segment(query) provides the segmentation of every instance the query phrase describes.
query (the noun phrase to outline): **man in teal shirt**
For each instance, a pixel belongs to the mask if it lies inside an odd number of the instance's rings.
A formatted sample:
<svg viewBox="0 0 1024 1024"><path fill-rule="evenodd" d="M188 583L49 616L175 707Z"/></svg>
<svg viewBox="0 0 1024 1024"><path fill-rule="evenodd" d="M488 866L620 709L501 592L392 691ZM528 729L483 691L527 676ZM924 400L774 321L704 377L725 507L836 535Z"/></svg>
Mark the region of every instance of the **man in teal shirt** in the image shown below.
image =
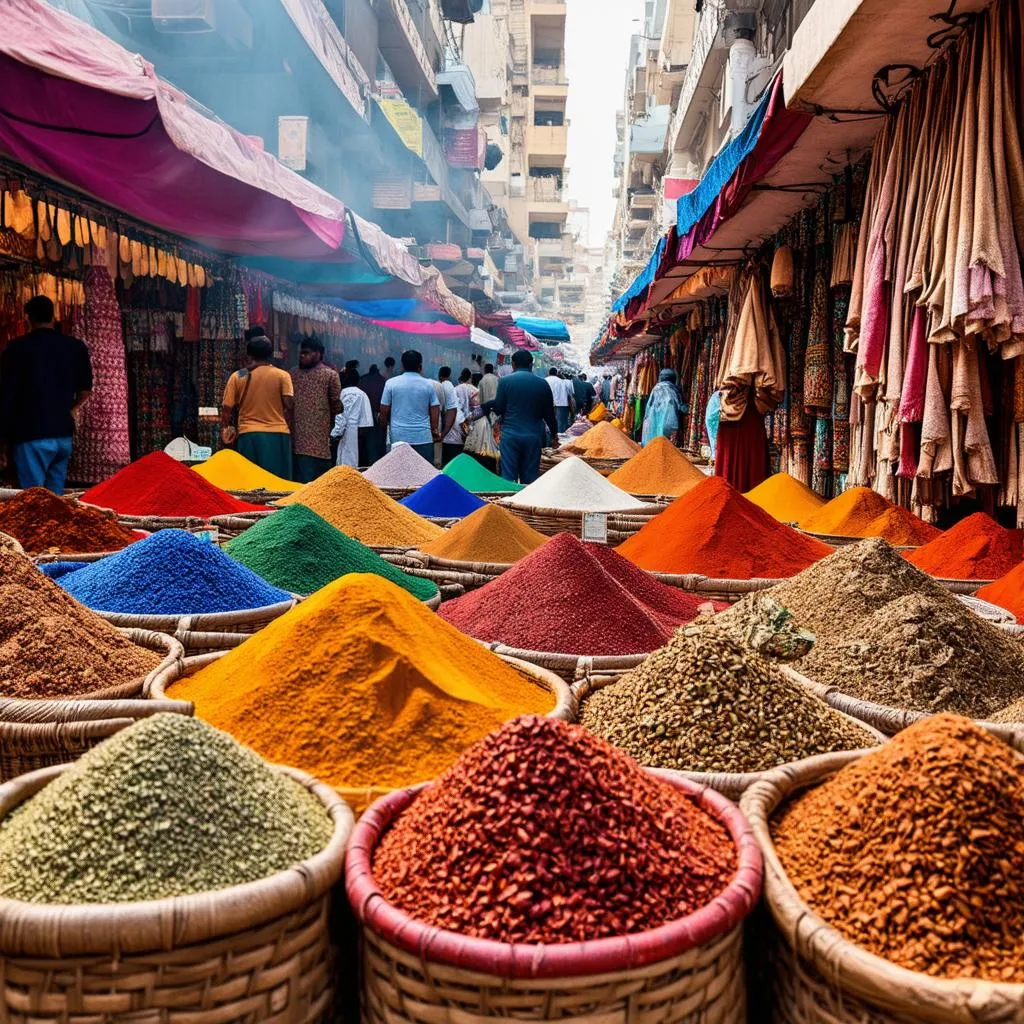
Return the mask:
<svg viewBox="0 0 1024 1024"><path fill-rule="evenodd" d="M500 474L505 479L529 485L539 477L541 452L545 441L545 426L554 442L558 435L552 391L545 381L532 373L533 357L529 352L518 350L512 356L513 373L500 379L492 409L501 421L500 458Z"/></svg>

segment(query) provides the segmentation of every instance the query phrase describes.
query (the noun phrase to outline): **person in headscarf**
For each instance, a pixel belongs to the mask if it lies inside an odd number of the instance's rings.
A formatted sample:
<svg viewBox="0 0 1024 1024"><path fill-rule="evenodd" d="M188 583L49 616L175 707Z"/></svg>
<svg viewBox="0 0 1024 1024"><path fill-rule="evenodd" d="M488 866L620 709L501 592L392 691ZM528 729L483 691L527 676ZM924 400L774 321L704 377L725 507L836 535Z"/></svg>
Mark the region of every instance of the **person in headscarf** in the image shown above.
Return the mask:
<svg viewBox="0 0 1024 1024"><path fill-rule="evenodd" d="M674 441L680 427L681 415L686 410L677 383L677 375L672 369L662 369L659 375L659 381L652 390L648 400L642 428L642 443L644 447L659 435Z"/></svg>

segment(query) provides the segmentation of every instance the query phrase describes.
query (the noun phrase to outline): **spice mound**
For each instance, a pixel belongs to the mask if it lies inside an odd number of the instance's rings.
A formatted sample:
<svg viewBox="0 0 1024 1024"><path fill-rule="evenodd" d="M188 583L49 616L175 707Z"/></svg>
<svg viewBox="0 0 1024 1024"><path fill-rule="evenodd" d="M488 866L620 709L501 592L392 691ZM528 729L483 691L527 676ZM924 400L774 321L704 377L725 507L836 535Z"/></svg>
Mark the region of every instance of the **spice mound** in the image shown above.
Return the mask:
<svg viewBox="0 0 1024 1024"><path fill-rule="evenodd" d="M579 511L620 511L646 507L644 503L614 485L580 458L572 457L562 461L520 492L503 501L510 506L542 508Z"/></svg>
<svg viewBox="0 0 1024 1024"><path fill-rule="evenodd" d="M661 436L655 438L644 448L607 477L609 482L629 493L636 495L682 495L705 480L705 475L690 462L688 458L665 437Z"/></svg>
<svg viewBox="0 0 1024 1024"><path fill-rule="evenodd" d="M296 766L335 786L348 789L371 787L395 788L437 777L463 750L508 719L525 712L546 713L554 708L554 694L442 620L406 591L375 575L349 574L328 585L221 658L170 688L169 697L194 701L197 715L228 732L272 762Z"/></svg>
<svg viewBox="0 0 1024 1024"><path fill-rule="evenodd" d="M675 501L617 548L618 552L642 568L669 573L694 573L722 579L783 578L794 575L831 552L831 548L784 525L746 499L720 477L710 477Z"/></svg>
<svg viewBox="0 0 1024 1024"><path fill-rule="evenodd" d="M292 492L300 488L301 484L276 476L246 458L234 449L222 449L211 456L208 460L191 468L199 475L215 486L227 491L244 491L265 490L271 492Z"/></svg>
<svg viewBox="0 0 1024 1024"><path fill-rule="evenodd" d="M855 944L906 969L940 977L1024 983L1024 758L974 724L949 714L923 720L794 800L771 825L776 851L793 885L813 910Z"/></svg>
<svg viewBox="0 0 1024 1024"><path fill-rule="evenodd" d="M977 597L1010 611L1015 616L1017 623L1024 623L1024 562L1005 575L977 591Z"/></svg>
<svg viewBox="0 0 1024 1024"><path fill-rule="evenodd" d="M1022 563L1022 531L1003 528L984 512L978 512L969 516L927 544L906 556L911 563L931 575L946 579L997 580Z"/></svg>
<svg viewBox="0 0 1024 1024"><path fill-rule="evenodd" d="M48 553L99 553L119 550L137 540L140 535L118 524L108 513L57 496L44 488L37 487L23 490L10 500L0 503L0 531L16 538L28 554Z"/></svg>
<svg viewBox="0 0 1024 1024"><path fill-rule="evenodd" d="M828 535L860 538L879 537L896 546L912 546L923 545L939 536L941 532L906 509L887 500L881 495L867 487L856 487L845 492L801 520L800 528L809 532Z"/></svg>
<svg viewBox="0 0 1024 1024"><path fill-rule="evenodd" d="M779 521L786 523L796 523L810 516L825 505L825 500L804 483L784 472L780 472L770 477L747 493L745 497Z"/></svg>
<svg viewBox="0 0 1024 1024"><path fill-rule="evenodd" d="M422 518L393 500L356 470L346 466L333 468L316 480L277 503L283 506L300 503L311 509L337 529L364 544L381 547L413 547L440 537L443 532L440 527Z"/></svg>
<svg viewBox="0 0 1024 1024"><path fill-rule="evenodd" d="M519 649L582 655L618 655L647 653L665 643L679 624L691 621L702 608L698 599L661 583L604 546L585 544L563 532L483 587L442 605L438 614L471 637Z"/></svg>
<svg viewBox="0 0 1024 1024"><path fill-rule="evenodd" d="M631 439L618 428L607 422L600 422L577 438L562 445L560 451L573 455L578 455L590 458L615 459L629 459L641 450L641 446Z"/></svg>
<svg viewBox="0 0 1024 1024"><path fill-rule="evenodd" d="M128 684L147 675L159 665L160 655L134 644L90 610L78 603L22 556L0 550L0 695L16 698L53 698L76 697Z"/></svg>
<svg viewBox="0 0 1024 1024"><path fill-rule="evenodd" d="M952 711L982 719L1024 693L1024 646L969 611L954 595L915 568L882 540L872 539L844 547L800 575L769 590L767 595L791 612L795 623L815 634L816 642L807 656L794 663L797 670L820 683L833 685L851 696L889 706L925 712ZM722 625L745 617L750 602L749 596L721 615Z"/></svg>
<svg viewBox="0 0 1024 1024"><path fill-rule="evenodd" d="M415 488L427 483L438 475L438 470L409 445L404 443L393 445L391 451L364 472L363 476L378 487L385 488Z"/></svg>
<svg viewBox="0 0 1024 1024"><path fill-rule="evenodd" d="M548 719L524 717L511 722L469 750L449 771L422 792L384 835L373 860L373 875L384 897L420 922L469 936L508 943L566 943L635 934L687 916L707 905L729 884L738 863L733 841L724 827L686 795L641 770L634 761L580 727Z"/></svg>
<svg viewBox="0 0 1024 1024"><path fill-rule="evenodd" d="M501 564L512 564L534 551L548 540L547 536L538 532L508 511L494 504L488 503L454 525L440 538L420 546L422 552L447 560Z"/></svg>
<svg viewBox="0 0 1024 1024"><path fill-rule="evenodd" d="M691 771L739 773L759 772L817 754L874 746L876 742L869 734L807 690L783 676L778 668L757 654L744 648L723 630L707 623L680 629L667 644L613 684L595 691L583 702L579 723L647 766Z"/></svg>
<svg viewBox="0 0 1024 1024"><path fill-rule="evenodd" d="M484 501L463 487L453 479L439 472L431 481L417 489L414 493L401 500L400 504L422 516L446 519L461 519L485 505Z"/></svg>
<svg viewBox="0 0 1024 1024"><path fill-rule="evenodd" d="M291 593L306 595L312 593L346 573L372 573L387 579L425 601L437 596L437 586L431 580L408 575L384 560L372 550L336 529L303 504L289 506L257 523L227 545L225 550L233 559L252 570L269 583Z"/></svg>
<svg viewBox="0 0 1024 1024"><path fill-rule="evenodd" d="M258 608L290 600L290 594L270 585L252 570L234 560L209 541L182 530L160 530L128 548L60 577L58 583L81 603L97 611L128 614L181 615L224 612Z"/></svg>
<svg viewBox="0 0 1024 1024"><path fill-rule="evenodd" d="M515 493L523 489L523 485L503 478L492 472L467 453L461 453L443 469L444 474L450 477L471 493Z"/></svg>
<svg viewBox="0 0 1024 1024"><path fill-rule="evenodd" d="M207 892L255 881L291 867L321 851L331 838L333 825L321 802L295 781L279 773L223 732L184 715L161 714L142 720L95 747L7 817L0 826L0 896L25 902L56 904L128 902Z"/></svg>
<svg viewBox="0 0 1024 1024"><path fill-rule="evenodd" d="M107 480L93 487L83 495L82 501L105 508L110 508L123 515L179 517L205 517L263 510L264 506L250 504L236 499L164 452L153 452L132 463Z"/></svg>

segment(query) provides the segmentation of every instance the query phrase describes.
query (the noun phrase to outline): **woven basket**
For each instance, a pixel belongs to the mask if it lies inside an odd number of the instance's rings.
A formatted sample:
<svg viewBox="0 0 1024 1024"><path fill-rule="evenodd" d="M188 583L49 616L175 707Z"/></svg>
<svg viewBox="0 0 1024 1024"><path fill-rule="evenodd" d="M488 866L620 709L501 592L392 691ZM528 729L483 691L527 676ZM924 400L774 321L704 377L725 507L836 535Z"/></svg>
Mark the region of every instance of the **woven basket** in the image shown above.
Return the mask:
<svg viewBox="0 0 1024 1024"><path fill-rule="evenodd" d="M841 535L830 535L797 529L800 533L817 540L832 547L840 547L853 545L870 538ZM912 552L917 550L920 545L889 545L895 550L901 552Z"/></svg>
<svg viewBox="0 0 1024 1024"><path fill-rule="evenodd" d="M577 510L567 510L515 505L501 501L500 505L539 532L552 536L566 531L580 537L584 512ZM634 509L606 512L609 545L613 544L613 535L618 543L635 534L652 518L664 510L661 506L652 505Z"/></svg>
<svg viewBox="0 0 1024 1024"><path fill-rule="evenodd" d="M817 915L798 895L777 856L768 824L774 812L797 790L819 783L864 755L864 751L826 755L781 768L749 789L740 802L764 855L764 899L774 923L751 951L771 964L767 973L772 991L772 1024L997 1024L1010 1024L1024 1019L1024 985L962 979L939 979L904 969L855 945Z"/></svg>
<svg viewBox="0 0 1024 1024"><path fill-rule="evenodd" d="M234 490L227 492L237 499L250 504L263 505L269 505L285 498L291 497L294 491L276 491L260 489L252 490Z"/></svg>
<svg viewBox="0 0 1024 1024"><path fill-rule="evenodd" d="M382 558L409 575L432 580L440 587L449 588L458 587L462 594L485 585L495 579L494 575L479 573L471 570L476 563L449 562L435 559L414 549L402 554L388 553Z"/></svg>
<svg viewBox="0 0 1024 1024"><path fill-rule="evenodd" d="M782 580L758 578L749 580L717 579L697 574L673 574L653 572L653 576L664 584L710 600L718 600L734 602L749 594L770 589Z"/></svg>
<svg viewBox="0 0 1024 1024"><path fill-rule="evenodd" d="M987 580L969 580L932 577L934 581L955 594L962 596L970 596L976 594L978 590L995 581Z"/></svg>
<svg viewBox="0 0 1024 1024"><path fill-rule="evenodd" d="M570 687L574 687L579 679L594 675L610 675L616 678L633 668L647 658L648 654L616 656L590 656L536 651L512 648L499 643L489 643L487 647L500 656L528 663L558 676ZM574 700L571 720L575 720L575 704Z"/></svg>
<svg viewBox="0 0 1024 1024"><path fill-rule="evenodd" d="M185 702L167 700L158 702L141 699L149 688L177 676L183 664L183 651L179 642L165 635L139 630L122 630L127 639L140 646L163 653L162 662L146 676L73 699L38 699L0 698L0 782L37 769L70 762L98 743L141 718L163 711L191 715L193 707Z"/></svg>
<svg viewBox="0 0 1024 1024"><path fill-rule="evenodd" d="M6 533L0 532L0 550L8 551L22 556L26 555L24 548L16 538Z"/></svg>
<svg viewBox="0 0 1024 1024"><path fill-rule="evenodd" d="M411 487L377 487L386 495L396 501L400 501L415 492L417 488Z"/></svg>
<svg viewBox="0 0 1024 1024"><path fill-rule="evenodd" d="M731 883L714 901L688 917L639 934L580 943L542 946L509 945L426 927L385 901L372 876L372 855L383 832L411 803L420 787L395 792L370 808L356 827L349 849L346 882L349 901L362 927L362 1007L364 1024L488 1023L510 1018L600 1024L699 1022L710 1024L745 1024L746 997L742 955L743 922L757 901L761 884L762 862L743 816L722 795L675 778L673 784L726 826L737 846L739 867Z"/></svg>
<svg viewBox="0 0 1024 1024"><path fill-rule="evenodd" d="M335 1019L336 955L329 930L330 892L342 876L346 846L353 826L352 812L330 788L297 770L279 768L318 798L333 821L333 834L325 849L294 867L261 880L218 891L143 902L50 906L0 899L0 1014L11 1024L68 1024L72 1021L114 1024L172 1021L193 1024L272 1022L276 1024L317 1024ZM59 775L64 769L58 766L17 779L0 788L0 816L4 816Z"/></svg>
<svg viewBox="0 0 1024 1024"><path fill-rule="evenodd" d="M260 608L229 612L186 615L140 615L99 611L95 613L117 627L150 630L172 636L180 642L187 656L230 648L237 645L221 638L238 636L240 643L294 607L298 602L298 597L289 600Z"/></svg>
<svg viewBox="0 0 1024 1024"><path fill-rule="evenodd" d="M547 716L571 722L573 706L572 695L569 686L557 675L527 662L503 655L498 656L555 695L556 702L555 706ZM166 700L166 689L179 679L194 674L225 655L228 651L219 651L186 659L174 673L169 673L148 689L146 694L153 700ZM364 807L394 791L383 787L345 788L335 787L336 791L351 805Z"/></svg>
<svg viewBox="0 0 1024 1024"><path fill-rule="evenodd" d="M758 772L740 773L715 773L654 768L646 766L651 771L669 778L683 777L701 786L706 786L733 800L738 800L748 788L778 769L770 769ZM619 681L620 675L595 673L581 676L572 686L573 706L573 720L578 722L582 704L590 694ZM843 716L873 737L879 745L887 741L887 736L864 722L844 714ZM815 690L815 695L821 698L821 694Z"/></svg>
<svg viewBox="0 0 1024 1024"><path fill-rule="evenodd" d="M993 624L1000 625L1007 625L1016 623L1016 619L1013 613L1002 607L967 594L957 594L958 599L979 617Z"/></svg>
<svg viewBox="0 0 1024 1024"><path fill-rule="evenodd" d="M236 538L258 522L270 515L277 510L269 510L211 517L208 521L209 526L216 529L221 541L228 541Z"/></svg>
<svg viewBox="0 0 1024 1024"><path fill-rule="evenodd" d="M572 457L578 457L603 476L607 477L620 468L629 459L621 458L598 458L572 452L568 452L560 449L545 449L542 453L540 463L541 473L547 472L566 459Z"/></svg>

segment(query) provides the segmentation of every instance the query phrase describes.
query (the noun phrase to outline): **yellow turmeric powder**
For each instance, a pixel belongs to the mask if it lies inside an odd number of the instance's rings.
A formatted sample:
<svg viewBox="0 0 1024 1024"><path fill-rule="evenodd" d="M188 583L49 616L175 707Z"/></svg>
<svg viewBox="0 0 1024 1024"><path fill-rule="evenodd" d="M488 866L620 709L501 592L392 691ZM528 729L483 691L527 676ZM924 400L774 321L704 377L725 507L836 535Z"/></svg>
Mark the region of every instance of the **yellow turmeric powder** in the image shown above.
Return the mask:
<svg viewBox="0 0 1024 1024"><path fill-rule="evenodd" d="M881 537L890 544L900 546L920 546L940 536L941 531L925 522L903 507L889 501L868 487L856 487L846 491L800 521L799 528L809 533L853 537Z"/></svg>
<svg viewBox="0 0 1024 1024"><path fill-rule="evenodd" d="M297 491L302 485L276 476L249 460L233 449L224 449L214 454L211 458L192 468L202 477L219 488L229 491L243 491L262 490L287 493Z"/></svg>
<svg viewBox="0 0 1024 1024"><path fill-rule="evenodd" d="M591 410L587 417L591 423L598 423L608 419L609 414L606 406L600 399Z"/></svg>
<svg viewBox="0 0 1024 1024"><path fill-rule="evenodd" d="M680 496L703 482L707 477L690 462L688 458L665 437L659 436L650 441L648 445L608 476L608 481L633 495L657 495Z"/></svg>
<svg viewBox="0 0 1024 1024"><path fill-rule="evenodd" d="M814 513L827 502L808 486L785 472L781 472L773 475L744 495L750 501L761 508L778 521L785 523L797 523Z"/></svg>
<svg viewBox="0 0 1024 1024"><path fill-rule="evenodd" d="M504 722L522 713L545 714L555 707L553 694L435 615L408 592L376 575L350 574L331 583L212 664L169 688L169 697L194 702L197 716L228 732L272 762L295 766L340 789L397 788L434 778L455 761L462 751Z"/></svg>
<svg viewBox="0 0 1024 1024"><path fill-rule="evenodd" d="M294 493L278 501L279 506L300 503L311 509L336 528L364 544L379 547L413 547L442 537L443 530L392 499L356 470L346 466L338 466Z"/></svg>

